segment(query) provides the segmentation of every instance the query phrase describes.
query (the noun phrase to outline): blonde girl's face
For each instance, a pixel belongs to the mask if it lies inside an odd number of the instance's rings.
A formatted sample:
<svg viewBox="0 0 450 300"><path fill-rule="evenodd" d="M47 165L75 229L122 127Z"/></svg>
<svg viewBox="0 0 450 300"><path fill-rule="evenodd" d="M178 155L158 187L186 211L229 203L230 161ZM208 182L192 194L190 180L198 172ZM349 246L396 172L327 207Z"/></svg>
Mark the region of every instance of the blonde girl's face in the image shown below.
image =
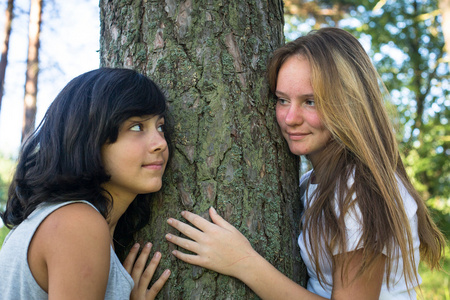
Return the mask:
<svg viewBox="0 0 450 300"><path fill-rule="evenodd" d="M168 146L164 134L164 118L160 116L146 116L142 117L133 117L125 121L119 130L118 138L113 144L107 144L102 147L102 157L104 166L111 179L102 186L113 196L113 199L128 199L132 201L138 194L144 194L159 191L162 185L162 178L169 156Z"/></svg>
<svg viewBox="0 0 450 300"><path fill-rule="evenodd" d="M298 155L306 155L314 166L317 157L325 147L331 136L330 132L326 129L316 109L313 90L311 83L311 69L308 61L300 56L292 56L284 62L279 71L275 93L277 97L276 112L277 121L292 153Z"/></svg>

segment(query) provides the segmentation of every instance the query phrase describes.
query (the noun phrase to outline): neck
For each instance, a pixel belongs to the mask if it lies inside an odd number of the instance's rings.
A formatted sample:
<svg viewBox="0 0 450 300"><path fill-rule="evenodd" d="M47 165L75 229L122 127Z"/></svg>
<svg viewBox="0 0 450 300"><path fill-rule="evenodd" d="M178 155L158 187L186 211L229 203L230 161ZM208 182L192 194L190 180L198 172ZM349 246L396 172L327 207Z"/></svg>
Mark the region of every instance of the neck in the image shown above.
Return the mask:
<svg viewBox="0 0 450 300"><path fill-rule="evenodd" d="M112 208L109 215L108 219L108 223L110 231L111 237L115 236L114 235L115 229L117 224L119 220L128 208L131 203L135 198L135 196L131 199L124 199L117 195L113 195L112 200L113 198L112 204Z"/></svg>

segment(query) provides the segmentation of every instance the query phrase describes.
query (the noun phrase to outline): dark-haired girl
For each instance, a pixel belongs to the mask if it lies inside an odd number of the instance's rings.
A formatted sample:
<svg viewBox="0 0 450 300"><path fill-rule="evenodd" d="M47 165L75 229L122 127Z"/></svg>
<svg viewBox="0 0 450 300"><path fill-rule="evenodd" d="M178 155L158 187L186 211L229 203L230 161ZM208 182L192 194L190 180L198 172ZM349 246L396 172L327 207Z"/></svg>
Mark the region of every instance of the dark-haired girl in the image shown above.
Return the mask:
<svg viewBox="0 0 450 300"><path fill-rule="evenodd" d="M140 244L132 246L134 233L149 222L151 194L161 189L163 175L169 156L169 152L165 126L166 100L157 86L147 77L128 69L101 68L81 75L70 82L59 94L49 108L43 120L34 133L23 145L14 177L9 190L6 210L1 215L4 223L12 229L6 239L0 252L0 299L153 299L170 276L170 271L166 270L149 290L148 286L161 257L160 253L156 252L147 267L145 267L152 245L148 243L144 245L139 255ZM118 256L123 258L124 252L129 246L131 251L121 264Z"/></svg>

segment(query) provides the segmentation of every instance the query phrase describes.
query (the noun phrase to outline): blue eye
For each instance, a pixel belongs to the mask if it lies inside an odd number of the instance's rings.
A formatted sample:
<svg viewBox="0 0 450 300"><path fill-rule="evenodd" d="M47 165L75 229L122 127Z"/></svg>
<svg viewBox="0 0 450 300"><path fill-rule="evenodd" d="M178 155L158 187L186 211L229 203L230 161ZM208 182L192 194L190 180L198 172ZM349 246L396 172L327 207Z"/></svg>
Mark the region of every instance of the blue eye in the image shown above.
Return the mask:
<svg viewBox="0 0 450 300"><path fill-rule="evenodd" d="M282 104L286 104L287 102L287 100L282 98L278 98L277 101L277 103Z"/></svg>
<svg viewBox="0 0 450 300"><path fill-rule="evenodd" d="M309 99L304 102L309 106L315 106L315 101L311 99Z"/></svg>

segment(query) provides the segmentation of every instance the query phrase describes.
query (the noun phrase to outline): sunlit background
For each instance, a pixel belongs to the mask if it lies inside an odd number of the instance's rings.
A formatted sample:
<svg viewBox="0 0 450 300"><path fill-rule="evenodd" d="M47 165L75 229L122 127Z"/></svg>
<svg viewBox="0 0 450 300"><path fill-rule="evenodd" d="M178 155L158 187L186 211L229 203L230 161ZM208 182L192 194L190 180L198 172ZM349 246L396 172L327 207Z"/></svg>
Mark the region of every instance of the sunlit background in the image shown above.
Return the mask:
<svg viewBox="0 0 450 300"><path fill-rule="evenodd" d="M39 67L36 125L40 122L46 110L59 91L74 77L89 70L99 67L99 34L100 28L98 0L67 0L65 1L43 1L44 5L43 9L40 40ZM14 17L9 45L8 64L6 70L4 93L1 106L0 123L0 153L6 156L17 157L20 144L23 116L23 107L25 76L28 44L28 31L30 0L15 0ZM1 30L0 37L3 41L3 31L7 0L0 0L0 24Z"/></svg>

